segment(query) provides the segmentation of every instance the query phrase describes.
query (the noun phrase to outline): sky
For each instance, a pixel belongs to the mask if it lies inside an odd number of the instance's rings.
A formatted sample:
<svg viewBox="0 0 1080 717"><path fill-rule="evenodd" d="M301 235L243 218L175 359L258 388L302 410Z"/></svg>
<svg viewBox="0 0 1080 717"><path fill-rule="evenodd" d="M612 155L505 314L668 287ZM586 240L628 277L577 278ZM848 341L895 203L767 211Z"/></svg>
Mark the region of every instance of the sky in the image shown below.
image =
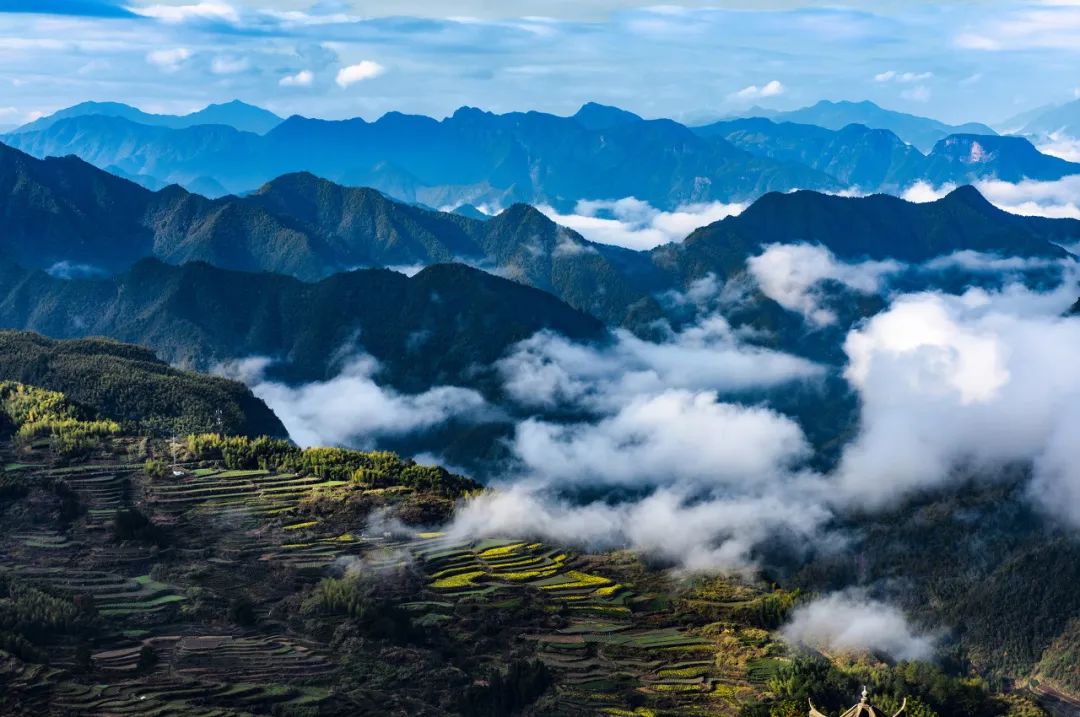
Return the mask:
<svg viewBox="0 0 1080 717"><path fill-rule="evenodd" d="M155 112L184 112L236 98L267 107L283 115L375 118L390 110L445 116L464 104L500 112L532 109L569 114L587 100L617 105L647 116L695 121L744 112L755 105L787 110L823 99L870 99L884 106L955 122L974 120L996 122L1041 105L1070 101L1080 94L1080 0L948 2L803 1L650 3L607 0L397 0L77 0L0 0L0 125L14 125L84 100L118 100Z"/></svg>

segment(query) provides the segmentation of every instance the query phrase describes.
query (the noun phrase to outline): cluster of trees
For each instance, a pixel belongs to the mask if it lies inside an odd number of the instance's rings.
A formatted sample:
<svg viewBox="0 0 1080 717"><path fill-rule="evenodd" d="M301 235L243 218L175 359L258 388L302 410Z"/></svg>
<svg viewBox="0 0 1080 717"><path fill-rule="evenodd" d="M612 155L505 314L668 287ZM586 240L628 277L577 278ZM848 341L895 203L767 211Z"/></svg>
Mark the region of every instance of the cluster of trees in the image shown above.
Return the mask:
<svg viewBox="0 0 1080 717"><path fill-rule="evenodd" d="M81 455L99 445L102 438L120 433L120 426L117 422L92 417L89 412L68 401L64 394L18 383L5 381L0 383L0 406L14 432L15 439L22 443L28 443L45 436L50 437L54 451L63 456Z"/></svg>
<svg viewBox="0 0 1080 717"><path fill-rule="evenodd" d="M1031 674L1044 654L1080 615L1080 542L1065 531L1047 527L1045 519L1027 498L1027 469L1017 471L1012 480L974 481L961 491L950 488L918 498L887 511L858 517L850 526L850 534L858 537L849 555L821 555L800 570L789 583L810 590L836 589L845 585L902 581L911 588L895 595L901 607L921 625L953 625L956 643L972 666L997 689L1005 688L1011 680ZM859 561L850 560L850 554L859 554Z"/></svg>
<svg viewBox="0 0 1080 717"><path fill-rule="evenodd" d="M348 616L365 637L388 640L397 643L423 642L424 634L413 622L408 611L398 605L399 601L378 593L370 584L353 575L347 575L341 578L325 578L316 586L302 604L302 611L308 615L331 616Z"/></svg>
<svg viewBox="0 0 1080 717"><path fill-rule="evenodd" d="M113 521L113 537L117 542L132 541L142 542L164 547L168 544L168 538L164 530L158 525L152 522L148 517L135 507L129 507L117 511Z"/></svg>
<svg viewBox="0 0 1080 717"><path fill-rule="evenodd" d="M1037 668L1040 675L1056 683L1061 687L1074 693L1080 692L1080 618L1075 618L1070 623L1068 627L1043 654Z"/></svg>
<svg viewBox="0 0 1080 717"><path fill-rule="evenodd" d="M70 598L49 592L10 575L0 574L0 649L13 654L24 660L44 662L44 653L37 647L49 638L59 635L79 634L85 631L97 617L91 597L85 596Z"/></svg>
<svg viewBox="0 0 1080 717"><path fill-rule="evenodd" d="M525 660L519 659L511 662L505 673L498 670L493 671L485 683L472 684L462 696L461 713L469 717L500 717L517 714L540 698L553 683L552 675L544 663L538 660Z"/></svg>
<svg viewBox="0 0 1080 717"><path fill-rule="evenodd" d="M254 469L287 471L315 475L327 480L348 481L374 488L401 486L453 498L459 497L480 487L476 482L435 466L423 466L392 453L383 451L367 452L338 448L315 448L301 449L288 441L264 437L252 439L241 436L223 436L219 434L207 433L187 436L187 449L196 459L222 461L227 468L235 470Z"/></svg>

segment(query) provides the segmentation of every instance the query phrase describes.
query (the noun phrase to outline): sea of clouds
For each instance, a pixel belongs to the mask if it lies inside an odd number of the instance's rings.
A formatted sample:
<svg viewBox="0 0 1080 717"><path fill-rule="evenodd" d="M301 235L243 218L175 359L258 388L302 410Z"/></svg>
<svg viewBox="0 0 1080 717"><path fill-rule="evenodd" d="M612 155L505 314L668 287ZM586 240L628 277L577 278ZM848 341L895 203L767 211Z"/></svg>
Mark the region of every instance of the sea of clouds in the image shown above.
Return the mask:
<svg viewBox="0 0 1080 717"><path fill-rule="evenodd" d="M521 533L590 548L632 548L690 571L753 572L758 548L782 535L788 545L837 550L844 540L829 525L848 510L879 510L920 492L981 476L993 481L1007 465L1030 464L1029 499L1053 521L1080 529L1080 375L1075 369L1075 350L1080 344L1080 318L1067 314L1080 292L1075 263L959 252L914 268L892 261L843 262L819 245L773 244L748 260L743 282L802 318L808 332L839 321L825 303L825 283L887 298L887 307L869 319L844 329L842 366L830 367L760 345L756 337L732 327L715 299L729 289L711 275L666 302L698 307L698 319L654 342L616 329L604 343L581 344L544 331L512 347L495 367L510 413L471 389L445 385L409 396L379 384L377 362L360 353L334 379L296 387L265 380L265 359L232 366L278 414L294 438L303 445L327 443L369 447L383 437L403 436L455 422L517 415L507 446L513 459L492 489L462 505L449 531L462 538ZM886 651L899 657L923 658L931 653L935 639L912 629L894 607L851 592L824 596L797 611L786 631L791 641ZM800 423L759 396L817 386L830 375L841 378L858 399L858 428L830 469L811 468L814 450ZM1035 202L1046 215L1066 215L1076 188L1071 181L981 187L997 202L1016 208ZM951 269L998 275L997 288L905 293L890 288L895 275ZM1057 264L1061 281L1049 290L1034 290L1018 280L1018 272ZM643 213L636 220L634 232L655 231L656 216ZM946 190L918 186L908 198L932 200ZM606 488L613 493L582 500L582 489Z"/></svg>

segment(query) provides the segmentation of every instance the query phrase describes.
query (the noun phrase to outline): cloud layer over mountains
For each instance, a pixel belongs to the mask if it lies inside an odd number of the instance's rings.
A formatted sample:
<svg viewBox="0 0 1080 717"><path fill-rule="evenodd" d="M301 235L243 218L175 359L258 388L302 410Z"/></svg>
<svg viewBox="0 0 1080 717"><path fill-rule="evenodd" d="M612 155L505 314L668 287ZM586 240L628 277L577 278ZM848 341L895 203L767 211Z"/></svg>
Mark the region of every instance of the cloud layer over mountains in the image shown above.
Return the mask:
<svg viewBox="0 0 1080 717"><path fill-rule="evenodd" d="M966 252L912 267L893 262L844 263L818 245L771 245L748 261L747 274L763 293L802 316L810 333L837 319L820 301L827 283L888 297L887 309L845 330L842 365L831 367L760 345L761 335L735 329L713 308L661 341L648 341L618 329L600 343L580 343L543 331L517 344L493 368L505 404L497 409L475 389L441 385L411 396L378 385L378 367L369 357L354 356L336 378L295 388L264 380L265 360L232 366L278 414L298 442L370 445L373 440L431 430L449 421L514 420L505 444L511 458L493 491L463 506L454 529L464 534L497 534L511 529L594 546L631 546L690 568L742 569L754 564L756 548L779 535L808 547L829 548L839 539L828 527L832 517L853 507L878 510L921 491L977 477L993 481L1005 466L1032 465L1030 495L1049 515L1080 528L1080 457L1071 438L1080 430L1080 384L1073 366L1074 348L1080 344L1080 318L1064 316L1079 292L1074 263L1065 260L1058 286L1042 292L1012 280L1033 261ZM799 420L774 408L769 396L820 391L829 375L844 382L858 401L857 429L832 469L811 469L814 450ZM933 272L958 267L998 276L998 288L889 294L892 277L903 271ZM707 307L723 289L713 277L672 300ZM624 498L581 501L581 491L600 486L618 487ZM746 287L724 301L739 301Z"/></svg>
<svg viewBox="0 0 1080 717"><path fill-rule="evenodd" d="M518 397L559 398L600 411L596 420L566 424L531 418L519 424L512 443L522 471L513 484L466 507L458 521L460 530L496 533L517 523L540 534L606 545L628 545L674 559L688 567L743 567L760 541L775 535L800 535L827 544L834 539L825 528L831 516L852 506L879 509L922 490L981 476L993 481L1005 466L1028 463L1035 466L1030 495L1053 516L1080 527L1080 457L1066 437L1076 435L1080 385L1070 364L1074 346L1080 345L1080 320L1062 316L1076 298L1076 274L1070 270L1060 287L1044 294L1014 283L994 291L973 288L959 295L932 292L894 296L888 309L847 333L843 374L860 403L859 429L834 470L821 475L805 467L809 444L796 422L757 403L734 402L706 389L710 380L691 381L694 371L649 372L647 380L636 382L610 363L587 361L585 349L539 337L519 347L507 380ZM606 501L583 505L557 496L576 485L606 482L646 491L646 498L613 504ZM762 360L763 382L784 377ZM813 372L793 371L787 380L812 381ZM672 530L682 537L654 539ZM579 367L597 365L594 376Z"/></svg>
<svg viewBox="0 0 1080 717"><path fill-rule="evenodd" d="M618 200L582 200L577 203L572 213L561 213L549 206L539 207L549 218L576 231L591 241L638 250L651 249L662 244L681 241L697 229L730 216L737 216L748 207L747 203L727 203L717 202L686 205L671 211L662 211L634 197L626 197ZM1055 181L1026 180L1014 183L995 179L978 180L974 185L987 200L1002 210L1018 215L1080 219L1080 175L1071 175ZM935 186L923 180L906 187L900 194L904 200L915 202L931 202L942 198L957 188L955 184ZM875 267L863 266L856 270L866 281L871 281L869 291L875 291L868 271ZM841 271L837 266L808 266L805 271ZM841 193L847 196L862 196L860 191L853 189ZM766 257L765 262L786 259L778 255ZM879 273L888 273L888 266L878 266ZM811 259L807 257L788 256L786 260Z"/></svg>

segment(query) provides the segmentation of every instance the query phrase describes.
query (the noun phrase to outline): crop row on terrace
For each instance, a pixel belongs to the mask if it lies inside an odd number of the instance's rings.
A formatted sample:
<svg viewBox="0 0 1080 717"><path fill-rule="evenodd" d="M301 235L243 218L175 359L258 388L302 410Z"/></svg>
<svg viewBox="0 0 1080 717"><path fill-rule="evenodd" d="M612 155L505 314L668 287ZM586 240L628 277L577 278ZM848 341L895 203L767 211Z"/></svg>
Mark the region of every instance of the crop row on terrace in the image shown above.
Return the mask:
<svg viewBox="0 0 1080 717"><path fill-rule="evenodd" d="M462 600L494 600L525 589L540 597L547 609L565 617L564 626L554 631L529 633L524 638L534 644L537 656L559 675L561 707L565 714L597 714L616 709L627 692L634 692L668 715L699 714L703 705L709 705L710 714L735 714L739 701L758 691L743 672L733 675L723 670L720 661L713 659L718 646L710 637L673 627L648 627L655 596L641 595L611 579L584 569L573 555L543 544L529 541L488 540L466 545L454 544L436 534L417 540L412 550L424 566L435 601L416 605L414 609L438 610L441 603ZM755 679L761 676L763 663L752 672Z"/></svg>
<svg viewBox="0 0 1080 717"><path fill-rule="evenodd" d="M176 588L153 580L147 575L130 578L111 572L91 571L53 567L20 566L15 568L0 566L0 573L7 572L30 583L43 585L55 591L73 596L90 595L100 615L114 618L137 617L166 610L176 603L182 602L185 598Z"/></svg>

